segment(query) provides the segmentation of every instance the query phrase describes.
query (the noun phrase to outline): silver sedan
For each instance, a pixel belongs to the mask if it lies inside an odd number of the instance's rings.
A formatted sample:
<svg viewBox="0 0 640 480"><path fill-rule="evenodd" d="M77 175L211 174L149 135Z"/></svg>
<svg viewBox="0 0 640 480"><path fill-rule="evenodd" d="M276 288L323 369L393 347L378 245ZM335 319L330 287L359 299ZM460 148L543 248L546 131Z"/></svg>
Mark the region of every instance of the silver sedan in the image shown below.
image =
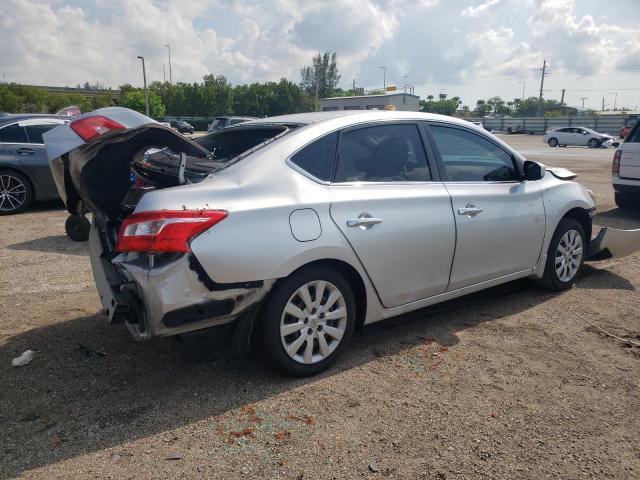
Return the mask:
<svg viewBox="0 0 640 480"><path fill-rule="evenodd" d="M124 323L138 341L233 323L232 343L241 353L255 346L276 366L294 375L311 375L328 368L346 347L355 328L522 277L531 277L547 288L560 291L573 285L587 256L610 257L620 247L601 235L591 250L593 198L570 172L528 161L498 138L465 121L437 115L387 111L310 113L254 120L192 141L136 112L118 107L95 111L44 135L58 190L72 213L86 207L94 214L89 246L96 284L109 321Z"/></svg>

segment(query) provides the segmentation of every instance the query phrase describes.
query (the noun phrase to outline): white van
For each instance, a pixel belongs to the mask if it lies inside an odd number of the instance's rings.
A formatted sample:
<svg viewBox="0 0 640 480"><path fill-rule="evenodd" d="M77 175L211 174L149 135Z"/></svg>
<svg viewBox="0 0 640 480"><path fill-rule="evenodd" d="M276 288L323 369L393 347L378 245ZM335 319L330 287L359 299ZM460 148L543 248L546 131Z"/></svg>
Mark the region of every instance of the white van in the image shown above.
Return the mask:
<svg viewBox="0 0 640 480"><path fill-rule="evenodd" d="M615 193L615 201L617 206L621 208L636 208L640 207L640 122L638 122L625 139L618 147L614 155L612 166L612 182Z"/></svg>

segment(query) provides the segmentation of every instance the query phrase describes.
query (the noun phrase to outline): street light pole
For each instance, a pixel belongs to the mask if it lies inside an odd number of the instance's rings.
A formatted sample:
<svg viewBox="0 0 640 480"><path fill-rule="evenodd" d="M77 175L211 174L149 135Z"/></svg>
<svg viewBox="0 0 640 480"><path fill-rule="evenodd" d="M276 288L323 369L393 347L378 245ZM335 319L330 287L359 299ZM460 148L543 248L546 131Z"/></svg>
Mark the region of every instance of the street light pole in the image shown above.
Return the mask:
<svg viewBox="0 0 640 480"><path fill-rule="evenodd" d="M386 93L386 71L387 67L385 66L381 66L377 68L383 69L383 93Z"/></svg>
<svg viewBox="0 0 640 480"><path fill-rule="evenodd" d="M170 83L172 83L172 72L171 61L170 44L167 44L165 45L168 50L168 57L169 69L170 79Z"/></svg>
<svg viewBox="0 0 640 480"><path fill-rule="evenodd" d="M584 104L586 99L588 99L588 97L581 97L582 103L582 108L584 108Z"/></svg>
<svg viewBox="0 0 640 480"><path fill-rule="evenodd" d="M167 65L163 64L163 83L166 83L166 73L165 66Z"/></svg>
<svg viewBox="0 0 640 480"><path fill-rule="evenodd" d="M142 64L143 76L144 87L145 107L145 111L147 116L149 116L150 115L149 110L149 102L147 84L146 80L146 76L145 61L143 56L138 56L137 58L141 60Z"/></svg>
<svg viewBox="0 0 640 480"><path fill-rule="evenodd" d="M524 102L525 98L525 94L526 82L520 81L517 83L522 84L523 84L522 99Z"/></svg>
<svg viewBox="0 0 640 480"><path fill-rule="evenodd" d="M614 100L614 106L613 110L616 111L617 103L617 99L618 93L616 92L611 92L608 94L613 95L615 95Z"/></svg>

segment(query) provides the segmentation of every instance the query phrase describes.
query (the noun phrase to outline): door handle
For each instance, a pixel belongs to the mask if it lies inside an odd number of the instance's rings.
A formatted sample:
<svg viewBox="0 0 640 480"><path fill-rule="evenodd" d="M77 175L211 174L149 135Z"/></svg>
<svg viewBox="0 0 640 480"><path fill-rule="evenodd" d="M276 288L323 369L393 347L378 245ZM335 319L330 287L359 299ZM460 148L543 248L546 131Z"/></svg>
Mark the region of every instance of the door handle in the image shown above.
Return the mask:
<svg viewBox="0 0 640 480"><path fill-rule="evenodd" d="M347 219L347 227L359 227L362 229L367 230L371 228L375 225L383 222L383 219L379 218L372 217L369 213L363 212L357 218L353 219Z"/></svg>
<svg viewBox="0 0 640 480"><path fill-rule="evenodd" d="M463 208L459 208L458 210L458 214L460 215L464 215L469 217L473 217L482 212L483 210L470 203L466 203L468 204Z"/></svg>
<svg viewBox="0 0 640 480"><path fill-rule="evenodd" d="M35 153L36 152L32 149L28 148L20 148L18 149L17 150L17 154L22 155L31 155Z"/></svg>

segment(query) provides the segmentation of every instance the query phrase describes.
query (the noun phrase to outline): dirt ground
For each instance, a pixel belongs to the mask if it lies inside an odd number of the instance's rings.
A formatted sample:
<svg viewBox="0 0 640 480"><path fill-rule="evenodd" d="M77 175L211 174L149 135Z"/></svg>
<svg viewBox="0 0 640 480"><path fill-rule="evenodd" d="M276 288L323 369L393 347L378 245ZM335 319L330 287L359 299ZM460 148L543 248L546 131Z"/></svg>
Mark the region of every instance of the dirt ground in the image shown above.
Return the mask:
<svg viewBox="0 0 640 480"><path fill-rule="evenodd" d="M71 242L64 234L65 213L59 204L48 204L16 216L0 218L0 477L59 478L276 478L299 479L361 478L456 479L495 478L640 478L640 349L606 336L579 317L577 313L620 337L640 341L640 319L637 313L640 282L640 255L588 265L574 289L558 295L539 290L522 280L371 326L355 335L348 353L328 373L309 379L290 379L273 372L253 357L234 359L219 354L212 334L173 341L158 339L136 345L123 327L109 327L101 312L92 277L86 244ZM540 137L512 136L504 138L529 157L551 165L566 166L580 174L579 180L594 190L599 204L598 223L628 228L640 228L640 213L622 212L614 207L610 179L611 150L553 149L543 146ZM38 353L32 363L22 368L11 367L11 360L28 348Z"/></svg>

